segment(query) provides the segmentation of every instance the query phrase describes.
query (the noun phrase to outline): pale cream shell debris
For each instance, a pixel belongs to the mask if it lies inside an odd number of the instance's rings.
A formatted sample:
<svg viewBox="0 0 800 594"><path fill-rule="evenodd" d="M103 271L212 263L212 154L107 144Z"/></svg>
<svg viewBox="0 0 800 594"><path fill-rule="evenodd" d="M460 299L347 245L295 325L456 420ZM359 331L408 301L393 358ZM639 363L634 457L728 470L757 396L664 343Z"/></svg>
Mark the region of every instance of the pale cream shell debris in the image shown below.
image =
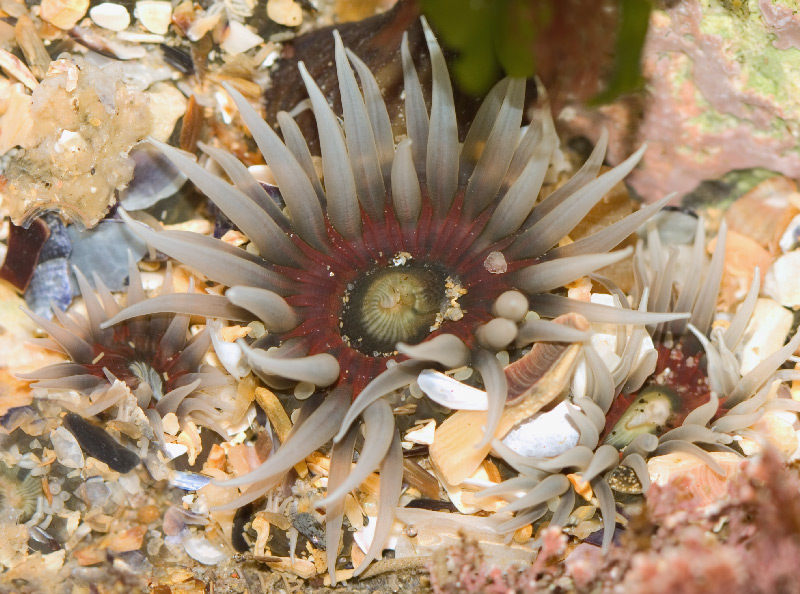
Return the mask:
<svg viewBox="0 0 800 594"><path fill-rule="evenodd" d="M230 55L237 55L247 51L263 43L264 39L252 31L247 26L235 21L230 21L227 35L220 46L223 50Z"/></svg>
<svg viewBox="0 0 800 594"><path fill-rule="evenodd" d="M207 324L212 342L213 347L218 359L228 373L238 380L240 380L250 372L250 368L243 353L241 348L237 343L224 340L222 333L223 322L219 320L208 320Z"/></svg>
<svg viewBox="0 0 800 594"><path fill-rule="evenodd" d="M653 483L663 486L673 481L681 479L686 480L681 485L688 495L694 495L698 500L706 505L715 503L721 500L727 491L727 481L738 473L745 459L735 453L727 452L709 452L710 456L718 463L725 473L724 477L718 475L704 462L696 457L679 452L668 454L651 458L647 463L648 472Z"/></svg>
<svg viewBox="0 0 800 594"><path fill-rule="evenodd" d="M184 543L184 548L188 555L194 559L206 565L216 565L227 559L227 554L204 537L198 536L187 539Z"/></svg>
<svg viewBox="0 0 800 594"><path fill-rule="evenodd" d="M32 99L30 95L26 93L22 84L17 83L10 86L7 111L0 120L0 156L15 146L24 145L29 137L33 126L33 120L30 115Z"/></svg>
<svg viewBox="0 0 800 594"><path fill-rule="evenodd" d="M57 457L60 464L68 468L83 468L85 462L83 454L79 445L75 437L65 427L57 427L51 434L50 439Z"/></svg>
<svg viewBox="0 0 800 594"><path fill-rule="evenodd" d="M373 541L377 524L377 516L367 516L369 521L359 530L353 533L353 539L360 549L366 554ZM401 524L396 522L394 527L387 540L382 549L394 550L401 530Z"/></svg>
<svg viewBox="0 0 800 594"><path fill-rule="evenodd" d="M399 536L395 549L395 559L433 555L436 551L448 546L461 545L464 535L477 539L484 556L484 562L489 566L494 565L504 567L514 564L528 565L532 562L536 554L534 549L529 544L509 543L506 535L496 533L495 523L489 518L437 512L422 509L396 508L396 518L408 526L425 527L417 531L416 536L410 537L405 533Z"/></svg>
<svg viewBox="0 0 800 594"><path fill-rule="evenodd" d="M785 253L790 251L797 246L798 241L798 236L800 236L800 215L796 215L791 219L779 241L779 247L781 251Z"/></svg>
<svg viewBox="0 0 800 594"><path fill-rule="evenodd" d="M739 355L741 363L740 370L741 375L745 375L755 367L768 356L783 346L787 335L792 325L793 317L791 312L772 299L764 298L759 298L752 316L744 334L744 338L739 349Z"/></svg>
<svg viewBox="0 0 800 594"><path fill-rule="evenodd" d="M795 307L800 306L800 277L797 273L800 268L800 250L796 250L777 258L766 274L763 292L774 299L780 304L786 307Z"/></svg>
<svg viewBox="0 0 800 594"><path fill-rule="evenodd" d="M155 84L144 93L150 98L150 109L153 115L153 123L151 136L165 143L173 133L177 121L185 114L188 102L184 95L170 83L160 82Z"/></svg>
<svg viewBox="0 0 800 594"><path fill-rule="evenodd" d="M128 10L122 5L110 2L105 2L92 7L89 11L89 15L92 21L100 27L117 32L123 31L130 25L131 19Z"/></svg>
<svg viewBox="0 0 800 594"><path fill-rule="evenodd" d="M301 6L293 0L268 0L266 9L268 17L275 22L282 25L290 27L295 27L301 24L303 20L303 15Z"/></svg>
<svg viewBox="0 0 800 594"><path fill-rule="evenodd" d="M89 7L89 0L43 0L40 5L40 17L44 20L61 29L66 30L72 29L85 14Z"/></svg>
<svg viewBox="0 0 800 594"><path fill-rule="evenodd" d="M134 13L140 24L148 31L159 35L163 35L167 33L172 15L172 3L159 0L141 0L136 3Z"/></svg>
<svg viewBox="0 0 800 594"><path fill-rule="evenodd" d="M29 90L34 90L38 84L37 79L26 65L18 58L6 50L0 48L0 67L5 73L23 83Z"/></svg>
<svg viewBox="0 0 800 594"><path fill-rule="evenodd" d="M406 433L405 440L416 444L429 445L433 443L436 424L435 420L431 419L423 425L419 426L419 425Z"/></svg>
<svg viewBox="0 0 800 594"><path fill-rule="evenodd" d="M439 471L434 467L434 473L447 494L448 498L461 514L468 515L483 511L490 512L495 512L506 503L502 499L495 497L485 497L479 496L479 492L498 483L492 481L486 467L487 463L483 462L473 474L458 485L449 484Z"/></svg>

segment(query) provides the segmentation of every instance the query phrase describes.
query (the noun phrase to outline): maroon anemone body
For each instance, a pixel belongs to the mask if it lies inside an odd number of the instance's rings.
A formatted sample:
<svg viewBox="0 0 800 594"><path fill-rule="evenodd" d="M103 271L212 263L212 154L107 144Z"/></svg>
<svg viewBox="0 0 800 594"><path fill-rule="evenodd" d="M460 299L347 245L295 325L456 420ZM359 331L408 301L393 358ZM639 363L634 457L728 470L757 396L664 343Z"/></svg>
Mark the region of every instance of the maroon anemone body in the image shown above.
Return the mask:
<svg viewBox="0 0 800 594"><path fill-rule="evenodd" d="M363 237L356 240L347 240L328 224L330 254L319 252L298 238L294 241L309 260L304 268L275 266L277 271L299 283L304 288L302 293L287 296L286 301L301 315L302 323L282 336L283 341L295 339L300 343L298 348L307 354L330 353L340 361L341 374L337 384L347 386L355 397L372 380L385 370L388 359L404 359L395 352L382 353L366 344L360 347L349 341L344 312L347 304L343 298L360 279L372 271L386 270L399 254L408 254L410 264L416 268L433 267L438 275L445 275L458 282L465 292L456 299L464 316L455 323L445 321L432 332L425 332L425 338L443 332L456 335L470 348L474 346L475 329L492 318L492 305L503 292L512 289L510 273L534 262L530 260L506 262L506 271L493 271L486 261L491 253L501 251L513 238L485 247L475 241L485 227L491 213L484 213L473 221L466 220L462 212L463 189L456 197L450 211L444 216L436 216L429 200L424 200L418 226L404 230L397 220L390 202L386 205L383 221L374 222L362 211Z"/></svg>

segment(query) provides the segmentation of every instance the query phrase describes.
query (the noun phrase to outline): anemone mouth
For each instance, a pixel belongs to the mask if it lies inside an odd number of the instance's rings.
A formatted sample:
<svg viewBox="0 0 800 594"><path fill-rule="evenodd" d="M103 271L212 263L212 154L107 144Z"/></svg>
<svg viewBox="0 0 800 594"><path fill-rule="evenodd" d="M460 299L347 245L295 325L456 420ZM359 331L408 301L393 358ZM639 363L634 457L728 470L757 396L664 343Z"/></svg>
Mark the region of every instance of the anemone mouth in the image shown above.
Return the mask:
<svg viewBox="0 0 800 594"><path fill-rule="evenodd" d="M164 395L168 377L167 375L159 371L152 365L146 361L134 360L128 366L129 371L138 381L146 383L150 388L156 401L159 401Z"/></svg>
<svg viewBox="0 0 800 594"><path fill-rule="evenodd" d="M164 332L146 332L135 323L116 326L107 340L91 345L95 355L93 359L82 364L86 373L104 381L111 377L123 382L132 390L136 390L143 384L147 384L157 400L180 384L180 378L190 370L181 368L176 352L170 355L170 349L159 344L164 337Z"/></svg>
<svg viewBox="0 0 800 594"><path fill-rule="evenodd" d="M445 267L435 262L418 262L410 259L410 254L397 254L389 267L379 267L361 274L348 287L342 299L342 311L340 315L340 328L344 343L368 356L390 356L396 353L397 342L419 343L440 326L451 308L457 308L457 297L451 298L453 288L459 286L458 280L453 278Z"/></svg>
<svg viewBox="0 0 800 594"><path fill-rule="evenodd" d="M676 411L679 411L681 404L680 398L674 390L667 386L657 385L652 385L640 390L615 423L612 416L607 417L607 424L610 428L607 433L604 442L620 449L628 445L639 435L649 433L659 436L675 426Z"/></svg>

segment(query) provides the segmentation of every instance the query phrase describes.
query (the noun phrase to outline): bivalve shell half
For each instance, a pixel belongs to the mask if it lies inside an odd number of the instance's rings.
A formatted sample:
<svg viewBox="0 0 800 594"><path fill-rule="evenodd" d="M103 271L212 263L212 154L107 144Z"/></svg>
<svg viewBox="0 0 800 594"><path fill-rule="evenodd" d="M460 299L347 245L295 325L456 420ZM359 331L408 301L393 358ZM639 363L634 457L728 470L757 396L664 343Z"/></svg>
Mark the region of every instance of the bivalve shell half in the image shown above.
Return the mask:
<svg viewBox="0 0 800 594"><path fill-rule="evenodd" d="M507 367L507 378L510 370L512 374L509 378L509 393L517 395L514 400L510 400L503 412L494 437L503 438L517 425L529 419L561 395L568 386L582 349L580 344L537 343L523 358ZM491 442L479 448L487 421L487 411L459 410L445 420L435 432L434 441L429 448L432 463L448 483L456 486L472 475L491 450ZM526 373L533 368L538 370L536 376ZM546 358L547 366L542 364ZM524 385L523 378L529 383Z"/></svg>

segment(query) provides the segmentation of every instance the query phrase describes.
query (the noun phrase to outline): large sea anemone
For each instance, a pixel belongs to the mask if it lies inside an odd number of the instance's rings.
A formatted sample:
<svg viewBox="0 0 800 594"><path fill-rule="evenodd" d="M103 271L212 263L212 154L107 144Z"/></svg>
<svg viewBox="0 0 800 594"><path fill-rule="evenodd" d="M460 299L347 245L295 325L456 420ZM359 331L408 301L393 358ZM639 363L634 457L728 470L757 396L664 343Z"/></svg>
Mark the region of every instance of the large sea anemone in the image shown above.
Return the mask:
<svg viewBox="0 0 800 594"><path fill-rule="evenodd" d="M199 148L222 167L231 183L209 172L184 153L158 142L162 150L252 241L247 251L196 233L155 230L124 215L134 231L152 246L228 287L226 299L262 321L269 333L253 343L238 342L252 368L264 382L280 390L294 382L309 382L329 392L319 407L297 427L288 441L261 467L224 484L249 487L230 507L253 501L274 486L294 464L330 440L335 439L328 488L328 552L335 561L343 496L381 465L381 506L377 534L386 533L401 485L402 453L392 411L384 396L415 381L421 370L434 367L449 369L468 364L479 372L490 402L481 445L489 444L507 401L508 385L496 353L513 342L532 298L630 256L630 249L607 254L661 207L665 200L647 207L584 239L553 249L602 198L636 166L644 147L617 167L597 177L607 143L604 135L586 163L567 183L536 203L558 140L548 110L540 110L527 128L522 128L525 87L523 80L505 78L487 95L463 143L459 142L452 91L445 59L431 30L423 21L432 67L430 111L405 38L402 46L407 136L396 143L379 86L366 65L336 38L335 60L344 113L341 122L301 63L300 67L318 127L322 160L322 179L317 173L306 142L290 115L278 114L283 141L235 89L227 88L277 181L283 202L273 199L234 156L202 143ZM136 304L111 319L105 327L139 315L166 312L228 317L208 308L200 297L170 294ZM598 316L610 323L661 323L681 317L674 314L650 314L608 306ZM547 321L538 327L538 340L563 340L562 326ZM347 473L358 431L354 423L360 419L366 432L357 465ZM553 317L571 310L570 299L549 306L543 317ZM381 552L378 537L365 562Z"/></svg>

